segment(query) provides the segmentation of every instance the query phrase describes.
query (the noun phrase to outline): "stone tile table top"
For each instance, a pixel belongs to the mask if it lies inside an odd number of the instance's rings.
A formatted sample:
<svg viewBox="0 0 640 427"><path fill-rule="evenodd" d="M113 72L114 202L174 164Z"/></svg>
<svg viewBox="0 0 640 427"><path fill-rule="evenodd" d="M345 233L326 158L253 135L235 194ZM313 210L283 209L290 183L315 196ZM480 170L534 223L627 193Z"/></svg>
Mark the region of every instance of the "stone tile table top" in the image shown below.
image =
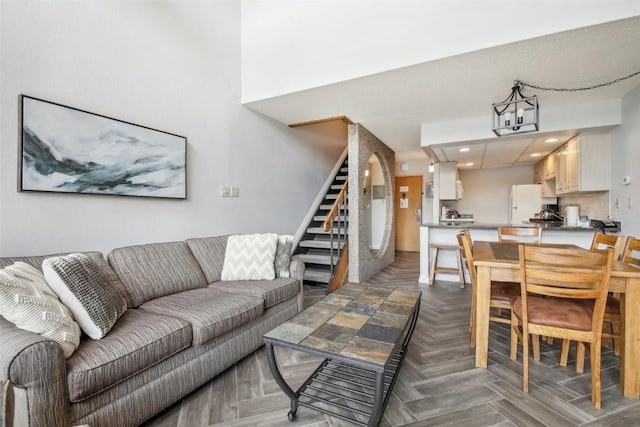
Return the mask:
<svg viewBox="0 0 640 427"><path fill-rule="evenodd" d="M399 344L404 333L420 300L421 291L413 289L371 286L353 283L348 283L289 320L264 335L265 342L313 353L326 357L338 357L343 360L376 368L383 369Z"/></svg>

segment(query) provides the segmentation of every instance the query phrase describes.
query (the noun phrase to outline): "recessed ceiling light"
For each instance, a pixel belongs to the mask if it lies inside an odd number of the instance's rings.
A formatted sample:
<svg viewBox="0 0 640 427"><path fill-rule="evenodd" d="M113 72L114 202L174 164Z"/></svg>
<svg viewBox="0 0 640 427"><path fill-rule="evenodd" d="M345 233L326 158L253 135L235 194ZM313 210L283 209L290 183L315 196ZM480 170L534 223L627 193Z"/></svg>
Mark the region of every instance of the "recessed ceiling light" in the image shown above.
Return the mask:
<svg viewBox="0 0 640 427"><path fill-rule="evenodd" d="M533 153L529 156L532 157L539 157L542 155L539 153Z"/></svg>
<svg viewBox="0 0 640 427"><path fill-rule="evenodd" d="M465 166L472 166L475 164L472 162L467 162L469 163L465 163Z"/></svg>
<svg viewBox="0 0 640 427"><path fill-rule="evenodd" d="M470 150L470 148L466 147L465 148L461 148L460 147L459 152L469 152Z"/></svg>
<svg viewBox="0 0 640 427"><path fill-rule="evenodd" d="M543 141L546 143L553 143L558 142L558 139L556 138L549 138Z"/></svg>

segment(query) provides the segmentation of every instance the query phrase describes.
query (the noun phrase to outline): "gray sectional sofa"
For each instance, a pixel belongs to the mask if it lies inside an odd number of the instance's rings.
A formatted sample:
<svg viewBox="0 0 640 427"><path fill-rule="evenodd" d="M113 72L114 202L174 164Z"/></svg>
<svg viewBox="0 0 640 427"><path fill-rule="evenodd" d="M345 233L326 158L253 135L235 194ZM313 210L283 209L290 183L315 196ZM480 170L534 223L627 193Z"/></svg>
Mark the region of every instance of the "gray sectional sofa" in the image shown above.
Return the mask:
<svg viewBox="0 0 640 427"><path fill-rule="evenodd" d="M98 252L87 253L104 269L113 285L127 301L127 309L104 338L95 341L84 336L75 352L66 360L58 343L34 333L20 329L0 315L0 383L11 382L15 404L15 425L44 426L63 426L87 424L91 426L136 426L168 407L260 347L263 334L302 310L302 280L305 264L293 258L289 267L290 277L277 277L273 280L221 281L227 236L123 247L113 250L106 259ZM45 256L0 258L0 269L21 260L40 269Z"/></svg>

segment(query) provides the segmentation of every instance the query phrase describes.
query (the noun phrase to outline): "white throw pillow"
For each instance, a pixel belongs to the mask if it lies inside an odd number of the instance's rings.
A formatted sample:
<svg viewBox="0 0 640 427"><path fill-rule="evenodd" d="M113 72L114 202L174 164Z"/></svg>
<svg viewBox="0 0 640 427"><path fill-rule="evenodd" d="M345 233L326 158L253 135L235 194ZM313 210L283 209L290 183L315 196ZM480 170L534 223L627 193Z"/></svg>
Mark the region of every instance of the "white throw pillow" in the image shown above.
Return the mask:
<svg viewBox="0 0 640 427"><path fill-rule="evenodd" d="M57 342L62 347L65 358L69 358L79 345L81 332L79 326L74 320L70 311L59 301L57 295L49 288L41 271L23 262L17 262L12 265L0 270L0 314L18 327L41 335Z"/></svg>
<svg viewBox="0 0 640 427"><path fill-rule="evenodd" d="M293 242L293 235L279 235L278 238L276 253L275 258L275 269L276 277L290 277L289 266L290 268L291 254Z"/></svg>
<svg viewBox="0 0 640 427"><path fill-rule="evenodd" d="M276 234L249 234L245 235L239 235L229 236L227 243L221 278L223 280L271 280L275 278L275 271L274 262L278 238Z"/></svg>
<svg viewBox="0 0 640 427"><path fill-rule="evenodd" d="M105 272L101 268L91 257L85 254L76 253L64 256L48 258L43 261L43 269L44 275L49 285L73 314L81 329L92 339L102 339L126 310L126 302L113 286Z"/></svg>

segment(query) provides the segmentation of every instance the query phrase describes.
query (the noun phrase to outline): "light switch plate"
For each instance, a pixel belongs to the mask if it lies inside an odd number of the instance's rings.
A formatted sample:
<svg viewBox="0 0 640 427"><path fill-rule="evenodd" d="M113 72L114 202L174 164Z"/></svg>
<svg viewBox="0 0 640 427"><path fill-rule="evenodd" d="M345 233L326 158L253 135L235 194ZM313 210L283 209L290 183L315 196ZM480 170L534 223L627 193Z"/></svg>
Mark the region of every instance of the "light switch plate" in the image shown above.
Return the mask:
<svg viewBox="0 0 640 427"><path fill-rule="evenodd" d="M231 191L231 197L239 197L239 187L230 187Z"/></svg>
<svg viewBox="0 0 640 427"><path fill-rule="evenodd" d="M221 187L221 197L230 197L230 187L226 187L225 186Z"/></svg>

